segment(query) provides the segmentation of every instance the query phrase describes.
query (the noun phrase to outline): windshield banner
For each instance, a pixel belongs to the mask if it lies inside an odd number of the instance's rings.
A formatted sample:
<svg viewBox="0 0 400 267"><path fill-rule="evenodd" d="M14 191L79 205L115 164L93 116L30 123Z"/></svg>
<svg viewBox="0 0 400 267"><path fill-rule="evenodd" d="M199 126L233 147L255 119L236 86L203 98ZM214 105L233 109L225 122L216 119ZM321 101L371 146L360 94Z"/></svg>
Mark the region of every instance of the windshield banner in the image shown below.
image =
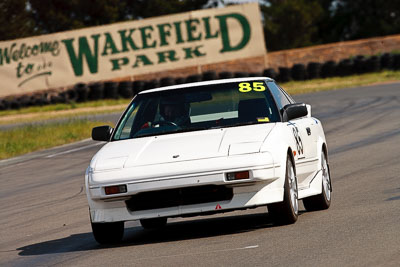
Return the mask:
<svg viewBox="0 0 400 267"><path fill-rule="evenodd" d="M132 21L51 34L9 41L0 42L0 78L2 82L0 89L0 96L10 95L31 92L37 90L70 86L79 82L87 82L112 79L187 67L259 56L266 54L259 7L257 3L238 5L217 9L208 9L147 19Z"/></svg>

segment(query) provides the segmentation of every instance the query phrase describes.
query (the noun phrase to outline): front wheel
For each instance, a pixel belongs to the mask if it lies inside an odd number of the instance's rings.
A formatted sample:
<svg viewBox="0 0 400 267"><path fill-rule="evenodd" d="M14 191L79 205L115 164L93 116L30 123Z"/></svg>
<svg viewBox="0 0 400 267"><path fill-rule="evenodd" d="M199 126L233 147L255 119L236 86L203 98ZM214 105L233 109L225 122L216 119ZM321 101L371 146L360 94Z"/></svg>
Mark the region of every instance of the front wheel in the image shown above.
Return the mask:
<svg viewBox="0 0 400 267"><path fill-rule="evenodd" d="M124 222L101 223L95 223L91 222L92 230L95 239L98 243L103 244L112 244L120 242L122 240L124 232Z"/></svg>
<svg viewBox="0 0 400 267"><path fill-rule="evenodd" d="M275 203L267 205L268 211L272 218L275 223L281 225L292 224L296 222L298 217L298 193L297 180L294 169L293 163L290 157L288 155L286 165L286 171L284 187L284 198L283 202Z"/></svg>
<svg viewBox="0 0 400 267"><path fill-rule="evenodd" d="M331 183L330 174L326 158L324 151L322 151L321 154L321 160L322 182L322 190L321 194L309 197L303 199L303 204L306 210L308 211L312 211L328 209L330 207L331 201Z"/></svg>

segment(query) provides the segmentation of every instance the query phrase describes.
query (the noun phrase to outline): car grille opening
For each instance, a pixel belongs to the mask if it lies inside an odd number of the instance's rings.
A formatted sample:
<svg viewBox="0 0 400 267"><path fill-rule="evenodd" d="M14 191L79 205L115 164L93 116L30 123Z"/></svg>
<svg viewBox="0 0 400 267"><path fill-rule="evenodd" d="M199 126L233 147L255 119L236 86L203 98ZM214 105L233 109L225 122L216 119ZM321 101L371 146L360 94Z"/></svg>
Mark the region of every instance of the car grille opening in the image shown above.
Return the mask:
<svg viewBox="0 0 400 267"><path fill-rule="evenodd" d="M171 189L147 192L140 193L133 196L125 202L130 211L136 211L154 209L165 208L177 206L212 202L230 200L233 198L233 189L224 186L212 185L205 186L200 186Z"/></svg>

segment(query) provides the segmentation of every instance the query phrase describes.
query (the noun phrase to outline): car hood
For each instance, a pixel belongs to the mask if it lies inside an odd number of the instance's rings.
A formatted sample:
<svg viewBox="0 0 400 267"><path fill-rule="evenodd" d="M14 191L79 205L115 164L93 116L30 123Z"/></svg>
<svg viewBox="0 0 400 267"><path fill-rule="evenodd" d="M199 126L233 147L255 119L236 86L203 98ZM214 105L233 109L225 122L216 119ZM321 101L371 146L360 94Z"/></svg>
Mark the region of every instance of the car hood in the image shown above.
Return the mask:
<svg viewBox="0 0 400 267"><path fill-rule="evenodd" d="M227 128L213 129L200 131L163 135L108 142L96 155L91 164L93 171L99 171L167 163L217 157L224 157L234 155L259 152L262 144L274 126L276 124L270 123Z"/></svg>

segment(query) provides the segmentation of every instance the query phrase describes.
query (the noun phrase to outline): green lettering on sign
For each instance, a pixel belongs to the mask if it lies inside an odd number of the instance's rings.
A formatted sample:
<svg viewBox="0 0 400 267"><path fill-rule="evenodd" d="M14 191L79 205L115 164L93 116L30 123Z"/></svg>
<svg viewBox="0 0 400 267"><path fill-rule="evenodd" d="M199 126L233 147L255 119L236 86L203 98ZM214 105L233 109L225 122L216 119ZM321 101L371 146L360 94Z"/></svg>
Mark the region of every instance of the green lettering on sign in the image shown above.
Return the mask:
<svg viewBox="0 0 400 267"><path fill-rule="evenodd" d="M175 32L176 30L176 35L177 41L176 39L176 44L182 43L184 42L182 37L181 26L180 28L181 22L174 22Z"/></svg>
<svg viewBox="0 0 400 267"><path fill-rule="evenodd" d="M197 37L196 35L195 37L193 32L196 31L197 27L196 26L200 23L198 19L190 19L185 21L186 25L188 40L186 41L190 42L200 40L202 35L201 33L198 33Z"/></svg>
<svg viewBox="0 0 400 267"><path fill-rule="evenodd" d="M157 26L159 30L160 38L160 46L164 46L168 45L168 43L166 39L166 37L171 35L170 28L171 30L171 25L168 23L163 24L157 25ZM165 28L167 27L168 29Z"/></svg>
<svg viewBox="0 0 400 267"><path fill-rule="evenodd" d="M155 40L150 44L148 44L148 39L150 39L152 38L151 33L153 31L153 27L151 26L145 26L138 29L141 31L142 42L143 46L142 48L144 49L149 48L154 48L156 46L156 42ZM150 33L149 31L150 29Z"/></svg>
<svg viewBox="0 0 400 267"><path fill-rule="evenodd" d="M153 62L145 55L138 55L136 58L136 60L133 66L131 67L134 68L139 67L141 64L142 66L149 65L153 65Z"/></svg>
<svg viewBox="0 0 400 267"><path fill-rule="evenodd" d="M73 45L74 39L68 39L62 40L67 50L70 61L75 74L75 76L82 76L83 72L83 59L85 58L91 73L98 73L98 40L101 34L97 34L91 36L94 42L94 49L93 53L90 48L86 37L79 37L78 44L78 56L75 52Z"/></svg>
<svg viewBox="0 0 400 267"><path fill-rule="evenodd" d="M127 57L123 57L121 58L115 59L111 59L110 62L111 62L113 67L112 66L112 71L119 70L121 69L121 66L126 65L129 63L129 59Z"/></svg>
<svg viewBox="0 0 400 267"><path fill-rule="evenodd" d="M117 49L115 44L110 33L105 33L106 40L105 43L103 51L102 56L108 55L108 50L111 50L111 54L114 54L119 53L118 49Z"/></svg>
<svg viewBox="0 0 400 267"><path fill-rule="evenodd" d="M234 13L230 14L217 16L215 17L219 20L221 35L222 43L223 47L220 51L221 53L235 51L242 49L245 45L249 42L251 34L251 29L249 23L246 18L242 15L237 13ZM241 41L235 46L234 46L230 43L229 32L227 22L228 19L236 19L240 24L242 28L243 34Z"/></svg>
<svg viewBox="0 0 400 267"><path fill-rule="evenodd" d="M10 63L10 57L11 59L10 55L12 52L12 51L16 45L16 43L13 43L9 51L8 48L0 48L0 66L3 65L3 57L7 65L8 64Z"/></svg>
<svg viewBox="0 0 400 267"><path fill-rule="evenodd" d="M162 63L167 62L167 58L171 62L179 60L180 59L176 57L176 52L173 50L168 50L170 51L159 52L157 53L158 59L159 57L158 63Z"/></svg>
<svg viewBox="0 0 400 267"><path fill-rule="evenodd" d="M193 56L199 57L207 55L199 50L199 48L203 47L203 45L200 45L193 48L191 47L187 48L183 48L185 55L184 59L189 59L195 57Z"/></svg>
<svg viewBox="0 0 400 267"><path fill-rule="evenodd" d="M218 37L219 32L217 30L213 35L211 32L210 19L210 17L205 17L201 19L204 21L206 36L205 34L205 39L215 38Z"/></svg>
<svg viewBox="0 0 400 267"><path fill-rule="evenodd" d="M120 34L122 47L122 52L126 52L129 51L128 46L129 45L132 50L138 50L138 48L131 37L133 33L136 29L130 29L128 35L125 35L126 30L121 30L117 32Z"/></svg>

